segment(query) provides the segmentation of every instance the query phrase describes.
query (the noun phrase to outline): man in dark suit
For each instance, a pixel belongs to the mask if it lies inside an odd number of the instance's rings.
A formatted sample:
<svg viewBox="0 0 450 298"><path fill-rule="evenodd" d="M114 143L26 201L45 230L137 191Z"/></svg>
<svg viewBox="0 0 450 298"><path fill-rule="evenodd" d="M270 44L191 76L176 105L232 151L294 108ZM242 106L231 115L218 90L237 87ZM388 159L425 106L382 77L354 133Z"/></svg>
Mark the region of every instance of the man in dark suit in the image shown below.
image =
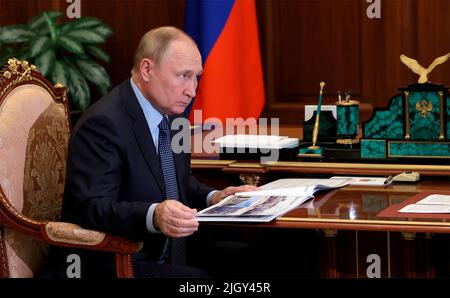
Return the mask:
<svg viewBox="0 0 450 298"><path fill-rule="evenodd" d="M197 231L199 225L195 217L197 210L218 202L228 195L239 191L254 190L252 186L229 187L219 192L200 183L190 173L190 153L175 154L163 163L160 152L162 123L167 120L169 124L178 117L182 117L185 109L195 95L202 64L201 56L194 41L182 31L172 27L161 27L148 32L143 36L137 49L131 76L85 112L74 129L69 146L66 186L61 220L78 224L83 227L107 232L145 243L142 251L134 256L135 276L167 276L171 277L204 276L204 272L192 267L171 264L171 240L187 237ZM114 260L111 254L86 251L77 251L81 258L82 276L114 276ZM166 174L173 165L176 173L173 177L174 187L166 186L171 177ZM64 258L68 253L59 251L59 257Z"/></svg>

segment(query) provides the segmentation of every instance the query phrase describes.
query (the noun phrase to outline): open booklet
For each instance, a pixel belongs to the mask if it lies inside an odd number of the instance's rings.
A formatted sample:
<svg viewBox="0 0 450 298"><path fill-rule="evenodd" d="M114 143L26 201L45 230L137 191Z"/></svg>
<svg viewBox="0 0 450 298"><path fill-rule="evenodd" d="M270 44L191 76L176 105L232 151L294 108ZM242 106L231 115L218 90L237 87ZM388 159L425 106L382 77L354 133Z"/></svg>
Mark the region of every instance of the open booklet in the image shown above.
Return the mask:
<svg viewBox="0 0 450 298"><path fill-rule="evenodd" d="M197 215L197 221L204 221L264 222L268 222L280 216L297 207L309 199L313 198L313 195L319 191L324 190L338 188L347 185L350 181L347 179L280 179L263 186L257 191L237 193L226 198L219 203L201 211Z"/></svg>
<svg viewBox="0 0 450 298"><path fill-rule="evenodd" d="M450 213L450 195L432 194L419 201L414 204L410 204L402 208L397 212L406 213Z"/></svg>

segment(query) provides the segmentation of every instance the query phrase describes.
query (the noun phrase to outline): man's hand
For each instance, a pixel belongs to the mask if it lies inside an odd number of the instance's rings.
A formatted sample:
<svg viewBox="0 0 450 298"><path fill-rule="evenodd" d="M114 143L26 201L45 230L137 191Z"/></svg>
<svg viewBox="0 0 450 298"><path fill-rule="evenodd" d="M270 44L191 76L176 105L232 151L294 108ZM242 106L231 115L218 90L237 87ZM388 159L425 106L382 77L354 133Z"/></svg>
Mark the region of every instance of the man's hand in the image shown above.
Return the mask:
<svg viewBox="0 0 450 298"><path fill-rule="evenodd" d="M195 218L197 211L196 209L192 209L175 200L168 199L160 203L159 203L154 212L154 221L155 227L161 231L165 235L176 238L189 236L198 230L199 223Z"/></svg>
<svg viewBox="0 0 450 298"><path fill-rule="evenodd" d="M228 187L221 191L216 192L211 198L210 202L212 203L210 204L216 204L228 196L234 194L238 192L253 191L259 190L259 188L255 186L249 185L243 185L239 186L235 186L237 187L232 186Z"/></svg>

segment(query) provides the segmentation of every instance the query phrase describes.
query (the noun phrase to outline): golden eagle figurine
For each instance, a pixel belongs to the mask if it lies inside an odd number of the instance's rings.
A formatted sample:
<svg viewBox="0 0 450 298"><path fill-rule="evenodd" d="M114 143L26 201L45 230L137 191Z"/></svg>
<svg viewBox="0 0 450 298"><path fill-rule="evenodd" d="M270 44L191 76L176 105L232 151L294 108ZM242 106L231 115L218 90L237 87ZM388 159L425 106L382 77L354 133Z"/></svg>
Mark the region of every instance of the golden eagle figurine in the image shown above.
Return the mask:
<svg viewBox="0 0 450 298"><path fill-rule="evenodd" d="M420 75L418 82L418 83L422 84L427 82L428 80L428 75L436 66L445 62L450 58L450 53L447 53L447 54L437 58L429 65L426 69L419 64L417 60L408 57L404 55L400 55L400 60L407 66L415 73L419 75Z"/></svg>

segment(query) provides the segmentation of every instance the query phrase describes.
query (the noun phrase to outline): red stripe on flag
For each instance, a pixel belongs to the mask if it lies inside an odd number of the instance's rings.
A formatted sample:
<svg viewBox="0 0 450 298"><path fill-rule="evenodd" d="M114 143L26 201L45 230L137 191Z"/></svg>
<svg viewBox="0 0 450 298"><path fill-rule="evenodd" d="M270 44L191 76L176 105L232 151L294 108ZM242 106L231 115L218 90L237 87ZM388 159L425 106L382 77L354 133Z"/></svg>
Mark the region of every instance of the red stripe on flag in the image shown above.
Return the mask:
<svg viewBox="0 0 450 298"><path fill-rule="evenodd" d="M236 0L229 17L220 36L215 44L204 65L204 70L194 104L193 109L202 109L204 121L211 117L215 117L223 121L227 118L234 118L238 117L247 118L251 117L258 118L262 111L265 100L264 87L259 45L256 13L254 1L244 0Z"/></svg>

